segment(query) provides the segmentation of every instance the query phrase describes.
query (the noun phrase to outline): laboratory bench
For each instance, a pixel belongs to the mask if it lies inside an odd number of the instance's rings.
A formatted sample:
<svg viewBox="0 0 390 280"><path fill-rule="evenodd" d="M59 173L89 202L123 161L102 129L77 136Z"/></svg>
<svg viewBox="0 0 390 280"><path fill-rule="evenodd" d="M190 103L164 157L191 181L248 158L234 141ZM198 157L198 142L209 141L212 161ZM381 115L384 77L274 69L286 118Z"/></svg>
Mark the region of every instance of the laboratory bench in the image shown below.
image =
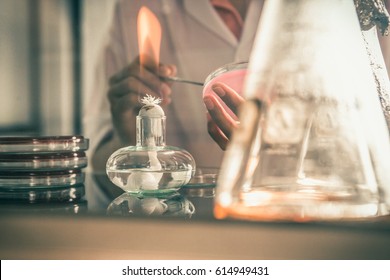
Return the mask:
<svg viewBox="0 0 390 280"><path fill-rule="evenodd" d="M390 218L386 216L367 219L330 221L293 222L289 221L259 222L227 219L221 220L215 219L213 213L213 196L216 186L182 188L180 192L172 196L143 199L118 193L104 174L95 174L88 171L85 175L85 195L73 201L61 202L39 202L31 203L12 200L1 200L0 205L0 259L86 259L90 260L107 259L119 260L124 259L166 259L195 260L210 259L227 260L233 259L240 260L329 260L360 259L369 260L390 259Z"/></svg>

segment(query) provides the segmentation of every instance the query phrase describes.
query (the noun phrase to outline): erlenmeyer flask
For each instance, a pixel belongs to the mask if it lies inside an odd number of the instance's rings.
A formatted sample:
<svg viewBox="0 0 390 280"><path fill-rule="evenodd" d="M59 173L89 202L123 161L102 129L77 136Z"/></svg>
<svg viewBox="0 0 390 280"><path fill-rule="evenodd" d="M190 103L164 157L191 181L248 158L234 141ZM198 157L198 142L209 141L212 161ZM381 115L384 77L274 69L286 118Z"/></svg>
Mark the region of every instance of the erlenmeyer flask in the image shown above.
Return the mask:
<svg viewBox="0 0 390 280"><path fill-rule="evenodd" d="M378 95L388 128L390 133L390 82L386 66L381 50L380 46L376 27L373 27L367 30L362 30L362 34L368 55L371 68L373 73Z"/></svg>
<svg viewBox="0 0 390 280"><path fill-rule="evenodd" d="M246 100L239 113L241 125L234 133L222 164L216 191L215 204L215 217L220 218L228 217L255 220L290 220L303 221L315 219L360 218L388 214L390 202L390 144L389 135L365 49L353 0L274 0L266 1L250 61L244 92Z"/></svg>

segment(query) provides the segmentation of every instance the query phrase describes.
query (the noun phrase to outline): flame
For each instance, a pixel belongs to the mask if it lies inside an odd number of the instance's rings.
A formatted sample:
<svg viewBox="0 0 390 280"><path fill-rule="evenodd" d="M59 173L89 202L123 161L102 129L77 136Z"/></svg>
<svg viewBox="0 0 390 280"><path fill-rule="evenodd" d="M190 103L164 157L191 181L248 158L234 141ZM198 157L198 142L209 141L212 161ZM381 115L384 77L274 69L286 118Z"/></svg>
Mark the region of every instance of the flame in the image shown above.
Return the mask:
<svg viewBox="0 0 390 280"><path fill-rule="evenodd" d="M140 54L140 65L143 66L147 65L150 69L150 67L157 69L159 62L161 38L161 27L160 23L157 18L149 8L143 6L139 11L137 21L138 43L139 50Z"/></svg>

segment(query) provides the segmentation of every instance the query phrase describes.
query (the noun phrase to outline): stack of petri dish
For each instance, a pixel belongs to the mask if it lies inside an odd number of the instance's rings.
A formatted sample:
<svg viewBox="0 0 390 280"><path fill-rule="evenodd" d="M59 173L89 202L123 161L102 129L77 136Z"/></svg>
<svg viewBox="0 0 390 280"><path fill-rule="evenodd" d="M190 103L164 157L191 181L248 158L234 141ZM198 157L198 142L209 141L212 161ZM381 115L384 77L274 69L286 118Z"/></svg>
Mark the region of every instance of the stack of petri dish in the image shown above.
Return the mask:
<svg viewBox="0 0 390 280"><path fill-rule="evenodd" d="M3 201L21 201L34 203L37 202L72 202L81 200L85 194L85 175L83 170L88 164L86 153L89 143L88 139L81 136L44 136L42 137L0 137L0 199Z"/></svg>

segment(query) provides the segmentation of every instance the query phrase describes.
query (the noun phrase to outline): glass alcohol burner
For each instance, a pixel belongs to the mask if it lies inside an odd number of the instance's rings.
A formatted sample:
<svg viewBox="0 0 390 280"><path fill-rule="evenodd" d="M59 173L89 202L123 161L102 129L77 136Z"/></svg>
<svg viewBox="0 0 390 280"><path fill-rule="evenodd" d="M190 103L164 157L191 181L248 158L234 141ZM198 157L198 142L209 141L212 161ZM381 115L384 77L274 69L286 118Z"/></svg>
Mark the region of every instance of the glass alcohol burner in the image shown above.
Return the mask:
<svg viewBox="0 0 390 280"><path fill-rule="evenodd" d="M175 192L182 186L188 183L194 174L196 166L194 159L190 153L180 148L166 145L165 142L166 119L164 111L158 104L162 101L147 94L141 101L144 105L140 110L136 122L136 128L137 132L136 141L136 146L130 146L122 148L113 153L108 160L106 166L106 172L111 181L128 193L140 196L157 196Z"/></svg>

